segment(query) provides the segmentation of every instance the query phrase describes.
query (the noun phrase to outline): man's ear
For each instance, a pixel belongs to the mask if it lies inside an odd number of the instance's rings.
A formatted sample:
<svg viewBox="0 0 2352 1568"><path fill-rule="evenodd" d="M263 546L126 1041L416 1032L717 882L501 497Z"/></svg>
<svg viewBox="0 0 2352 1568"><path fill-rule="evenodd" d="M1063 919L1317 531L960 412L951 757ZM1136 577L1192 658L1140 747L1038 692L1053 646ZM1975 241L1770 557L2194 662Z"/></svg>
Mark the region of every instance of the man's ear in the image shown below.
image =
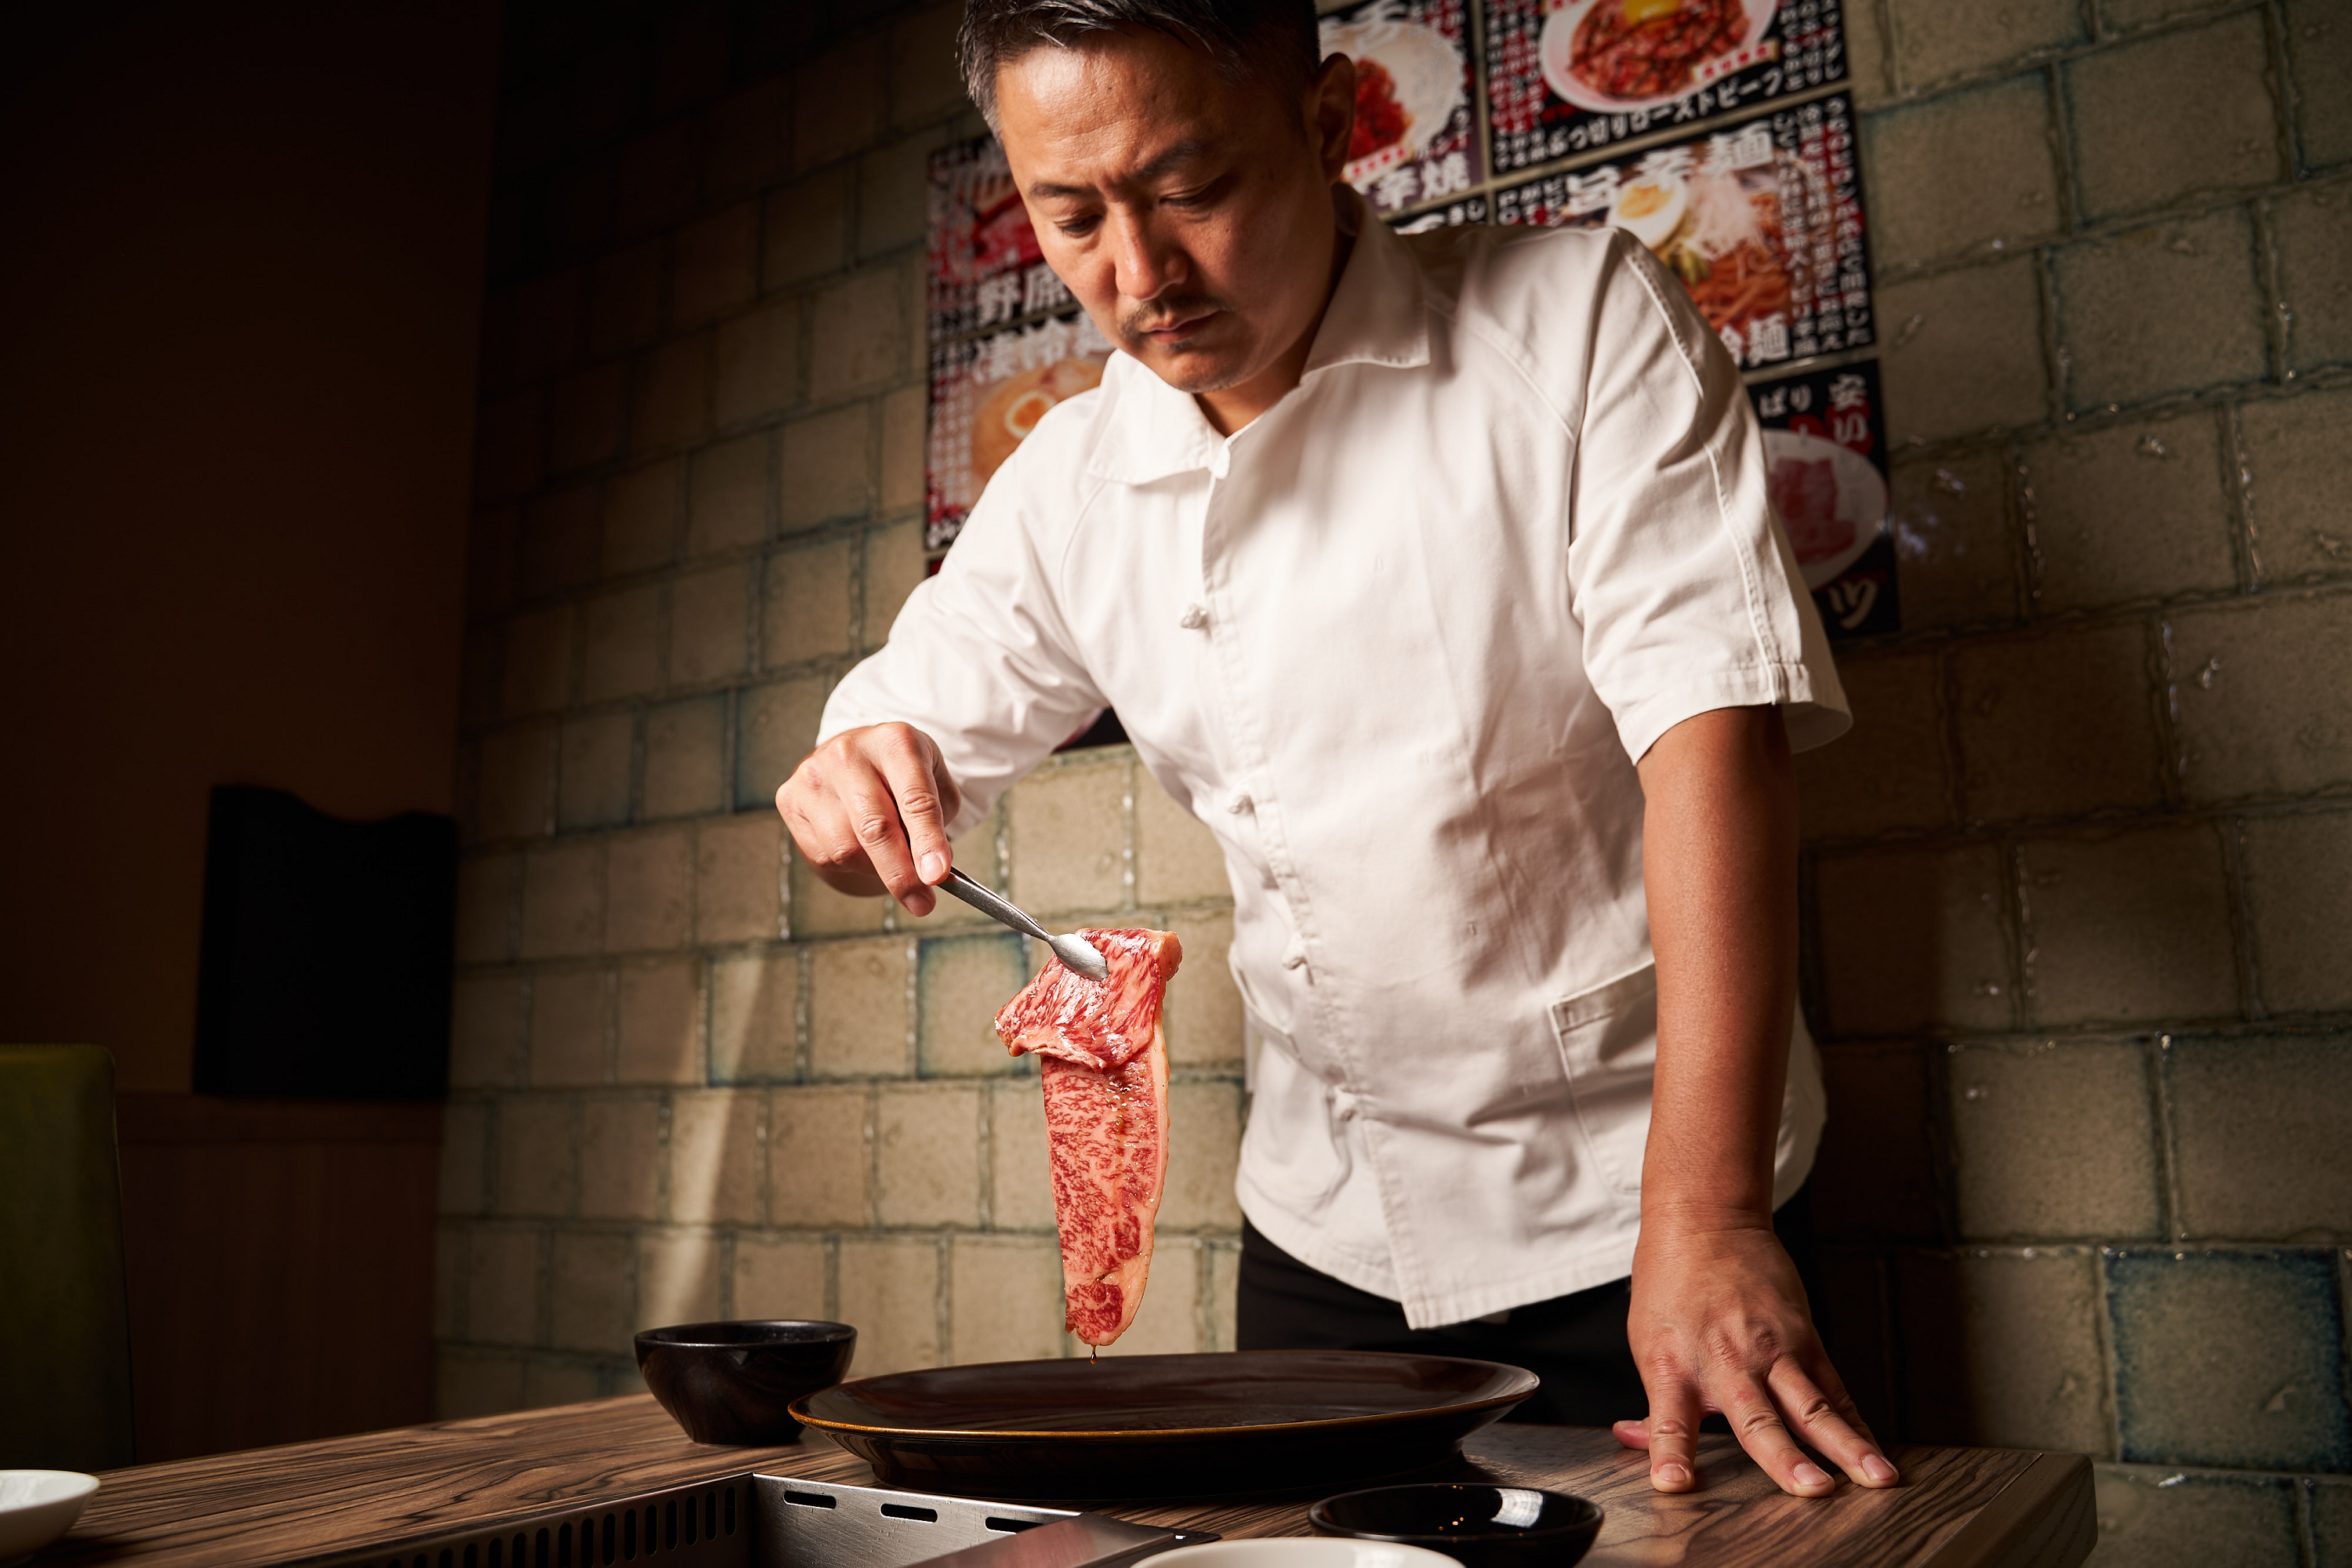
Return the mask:
<svg viewBox="0 0 2352 1568"><path fill-rule="evenodd" d="M1342 52L1327 56L1307 89L1307 122L1311 142L1317 148L1327 182L1338 182L1345 167L1351 141L1356 106L1356 72L1353 60Z"/></svg>

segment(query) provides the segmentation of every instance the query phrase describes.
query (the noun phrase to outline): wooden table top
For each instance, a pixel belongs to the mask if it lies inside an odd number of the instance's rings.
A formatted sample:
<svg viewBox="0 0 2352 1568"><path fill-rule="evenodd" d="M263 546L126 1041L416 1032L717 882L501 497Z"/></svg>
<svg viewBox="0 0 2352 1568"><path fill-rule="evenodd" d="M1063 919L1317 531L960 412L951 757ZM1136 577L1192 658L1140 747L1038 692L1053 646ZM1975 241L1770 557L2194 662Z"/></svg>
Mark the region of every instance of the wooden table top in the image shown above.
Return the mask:
<svg viewBox="0 0 2352 1568"><path fill-rule="evenodd" d="M814 1435L801 1445L762 1448L703 1447L689 1443L647 1394L444 1423L110 1471L73 1531L33 1558L35 1565L121 1563L156 1568L289 1563L362 1552L446 1531L493 1530L637 1493L756 1471L850 1485L877 1484L865 1462ZM1727 1436L1701 1440L1702 1490L1673 1497L1651 1490L1643 1457L1620 1449L1605 1431L1499 1423L1471 1436L1458 1478L1576 1492L1607 1510L1601 1537L1585 1562L1601 1567L1671 1563L1727 1567L1783 1563L2072 1568L2096 1541L2089 1461L2080 1456L1916 1446L1891 1448L1905 1484L1878 1492L1844 1485L1829 1499L1806 1500L1782 1495ZM1139 1522L1213 1531L1227 1537L1307 1534L1306 1497L1287 1500L1108 1506L1101 1510Z"/></svg>

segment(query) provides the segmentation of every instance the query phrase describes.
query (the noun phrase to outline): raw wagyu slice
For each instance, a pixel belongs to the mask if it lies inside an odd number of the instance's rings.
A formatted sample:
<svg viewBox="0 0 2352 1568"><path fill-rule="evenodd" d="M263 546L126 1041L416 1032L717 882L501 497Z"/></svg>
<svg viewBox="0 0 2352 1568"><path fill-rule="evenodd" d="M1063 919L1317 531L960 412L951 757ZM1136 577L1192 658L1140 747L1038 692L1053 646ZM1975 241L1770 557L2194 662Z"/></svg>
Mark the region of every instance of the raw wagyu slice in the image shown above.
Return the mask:
<svg viewBox="0 0 2352 1568"><path fill-rule="evenodd" d="M1081 931L1107 961L1110 975L1097 983L1052 961L998 1014L994 1026L1013 1055L1039 1054L1051 1173L1066 1281L1066 1326L1080 1341L1097 1347L1113 1342L1131 1324L1146 1287L1167 1159L1168 1066L1160 1016L1166 985L1181 960L1181 943L1173 933L1147 930Z"/></svg>

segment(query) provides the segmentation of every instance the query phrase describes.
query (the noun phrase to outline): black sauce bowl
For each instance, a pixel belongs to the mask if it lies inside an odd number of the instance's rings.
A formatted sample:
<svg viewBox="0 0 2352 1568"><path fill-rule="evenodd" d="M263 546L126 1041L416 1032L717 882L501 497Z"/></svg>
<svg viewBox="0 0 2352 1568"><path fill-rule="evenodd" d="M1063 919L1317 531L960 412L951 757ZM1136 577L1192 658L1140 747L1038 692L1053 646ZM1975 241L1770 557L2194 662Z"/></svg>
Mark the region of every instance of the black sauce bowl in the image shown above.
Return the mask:
<svg viewBox="0 0 2352 1568"><path fill-rule="evenodd" d="M1475 1484L1423 1484L1382 1487L1338 1495L1315 1503L1309 1511L1309 1523L1318 1534L1424 1547L1442 1552L1472 1568L1565 1568L1581 1559L1594 1543L1602 1521L1602 1510L1586 1499L1551 1491Z"/></svg>
<svg viewBox="0 0 2352 1568"><path fill-rule="evenodd" d="M799 1441L803 1427L788 1412L793 1400L842 1382L854 1354L856 1331L850 1324L814 1321L741 1321L704 1322L648 1330L635 1334L636 1361L649 1390L694 1442L719 1445L772 1445Z"/></svg>

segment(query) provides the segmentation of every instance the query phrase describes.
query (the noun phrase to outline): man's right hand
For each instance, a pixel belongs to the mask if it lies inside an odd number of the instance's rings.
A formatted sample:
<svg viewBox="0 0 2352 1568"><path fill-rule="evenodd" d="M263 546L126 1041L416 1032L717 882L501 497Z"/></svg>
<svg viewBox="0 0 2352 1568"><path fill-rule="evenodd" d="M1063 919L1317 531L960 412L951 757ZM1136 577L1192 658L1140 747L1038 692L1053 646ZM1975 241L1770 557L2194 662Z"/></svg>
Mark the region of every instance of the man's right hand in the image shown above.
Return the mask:
<svg viewBox="0 0 2352 1568"><path fill-rule="evenodd" d="M929 915L936 905L935 886L947 876L953 859L945 827L961 807L961 795L931 738L907 723L890 722L844 731L808 755L776 793L776 806L802 854L821 879L838 890L858 896L892 895L914 916Z"/></svg>

